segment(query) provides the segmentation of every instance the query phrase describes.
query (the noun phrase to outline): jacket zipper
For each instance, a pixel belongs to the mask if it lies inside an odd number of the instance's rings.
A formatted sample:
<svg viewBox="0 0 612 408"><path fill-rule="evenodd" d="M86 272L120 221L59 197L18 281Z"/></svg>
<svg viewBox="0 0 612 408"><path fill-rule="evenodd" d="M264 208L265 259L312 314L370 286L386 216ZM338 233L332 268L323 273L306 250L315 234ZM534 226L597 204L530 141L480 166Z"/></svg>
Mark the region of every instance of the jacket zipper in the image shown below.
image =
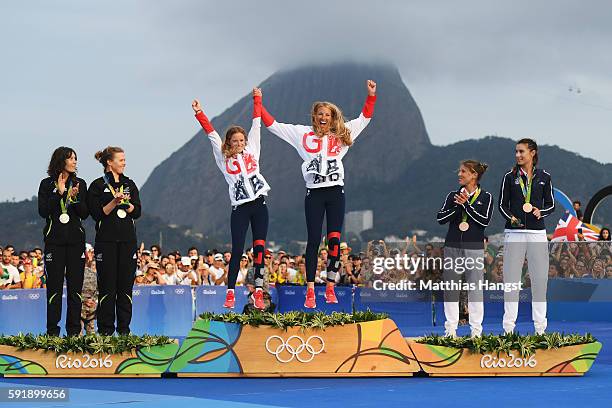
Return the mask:
<svg viewBox="0 0 612 408"><path fill-rule="evenodd" d="M52 218L49 218L50 221L48 230L47 231L45 235L46 238L49 234L51 230L53 221Z"/></svg>

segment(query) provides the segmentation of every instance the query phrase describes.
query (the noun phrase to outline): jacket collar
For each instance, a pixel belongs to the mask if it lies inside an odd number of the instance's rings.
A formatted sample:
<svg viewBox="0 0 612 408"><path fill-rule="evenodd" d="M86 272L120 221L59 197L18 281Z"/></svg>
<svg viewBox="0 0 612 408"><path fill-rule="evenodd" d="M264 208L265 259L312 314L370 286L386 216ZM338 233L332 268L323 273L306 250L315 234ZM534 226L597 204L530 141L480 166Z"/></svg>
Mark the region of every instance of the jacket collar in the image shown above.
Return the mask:
<svg viewBox="0 0 612 408"><path fill-rule="evenodd" d="M523 176L527 177L527 173L519 166L517 165L518 170L518 174L521 176ZM532 172L533 174L534 179L538 173L538 169L539 170L535 165Z"/></svg>
<svg viewBox="0 0 612 408"><path fill-rule="evenodd" d="M104 174L106 178L107 181L108 179L108 182L115 183L114 177L112 172L108 171L110 172L105 172ZM127 179L127 177L122 174L120 174L119 177L119 183L121 183Z"/></svg>

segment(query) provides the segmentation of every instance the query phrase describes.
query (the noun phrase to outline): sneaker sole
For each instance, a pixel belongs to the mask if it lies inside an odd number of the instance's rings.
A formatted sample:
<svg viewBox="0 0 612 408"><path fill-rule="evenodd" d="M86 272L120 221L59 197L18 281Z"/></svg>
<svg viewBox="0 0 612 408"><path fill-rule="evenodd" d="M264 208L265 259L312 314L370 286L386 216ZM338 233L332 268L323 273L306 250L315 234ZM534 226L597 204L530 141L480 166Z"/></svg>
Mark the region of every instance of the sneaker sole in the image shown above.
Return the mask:
<svg viewBox="0 0 612 408"><path fill-rule="evenodd" d="M257 307L256 304L254 297L251 294L250 298L253 302L253 306L258 310L265 310L265 304L264 307L260 308Z"/></svg>

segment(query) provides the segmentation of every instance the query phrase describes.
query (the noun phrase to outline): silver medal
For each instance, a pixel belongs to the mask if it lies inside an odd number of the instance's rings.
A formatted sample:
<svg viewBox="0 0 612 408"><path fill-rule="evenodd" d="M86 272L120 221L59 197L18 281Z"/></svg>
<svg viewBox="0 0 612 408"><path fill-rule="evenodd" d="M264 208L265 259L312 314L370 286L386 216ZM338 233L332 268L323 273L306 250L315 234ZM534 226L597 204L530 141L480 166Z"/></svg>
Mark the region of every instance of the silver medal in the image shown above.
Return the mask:
<svg viewBox="0 0 612 408"><path fill-rule="evenodd" d="M121 209L120 208L117 212L117 216L122 219L123 219L127 216L127 212L125 210Z"/></svg>
<svg viewBox="0 0 612 408"><path fill-rule="evenodd" d="M59 221L63 224L67 224L70 220L70 216L66 213L62 213L59 217Z"/></svg>

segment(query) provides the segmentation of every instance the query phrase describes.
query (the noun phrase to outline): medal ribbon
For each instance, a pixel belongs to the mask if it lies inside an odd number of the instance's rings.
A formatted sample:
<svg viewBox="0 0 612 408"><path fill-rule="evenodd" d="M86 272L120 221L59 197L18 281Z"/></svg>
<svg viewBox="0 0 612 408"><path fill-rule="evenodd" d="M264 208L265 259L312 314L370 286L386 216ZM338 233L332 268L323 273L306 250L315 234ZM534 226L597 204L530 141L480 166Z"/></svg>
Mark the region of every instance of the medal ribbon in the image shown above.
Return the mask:
<svg viewBox="0 0 612 408"><path fill-rule="evenodd" d="M519 169L519 182L523 196L524 196L525 203L529 203L531 195L532 189L533 173L531 177L532 178L528 178L528 183L526 188L522 178L521 172Z"/></svg>
<svg viewBox="0 0 612 408"><path fill-rule="evenodd" d="M60 198L60 206L62 214L67 214L67 207L71 204L77 202L68 197L66 201L65 202L63 198ZM70 191L72 188L72 182L70 181L68 186L67 191ZM59 192L59 188L57 182L56 181L55 185Z"/></svg>
<svg viewBox="0 0 612 408"><path fill-rule="evenodd" d="M103 176L103 177L106 184L110 191L113 195L115 198L116 194L116 191L110 183L106 175ZM121 201L121 204L129 204L129 201L128 201L124 199L124 200ZM123 189L124 187L125 186L121 185L119 191L121 193L123 193Z"/></svg>
<svg viewBox="0 0 612 408"><path fill-rule="evenodd" d="M482 189L478 188L469 201L469 205L473 205L479 195ZM466 222L468 217L467 212L463 211L462 220L462 222Z"/></svg>

